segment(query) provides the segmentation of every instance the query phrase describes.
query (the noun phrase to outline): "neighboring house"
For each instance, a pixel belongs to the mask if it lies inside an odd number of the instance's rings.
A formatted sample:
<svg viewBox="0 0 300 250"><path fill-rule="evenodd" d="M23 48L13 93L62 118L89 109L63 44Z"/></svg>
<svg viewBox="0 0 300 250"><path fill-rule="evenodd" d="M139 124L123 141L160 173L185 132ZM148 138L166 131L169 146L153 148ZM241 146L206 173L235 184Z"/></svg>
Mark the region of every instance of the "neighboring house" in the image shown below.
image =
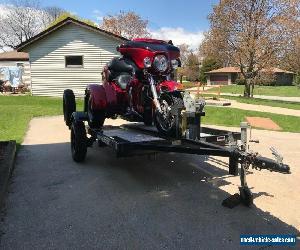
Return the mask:
<svg viewBox="0 0 300 250"><path fill-rule="evenodd" d="M23 68L22 73L23 71L22 78L23 84L28 87L30 87L31 80L30 77L30 71L29 56L27 53L14 51L8 51L10 52L6 52L0 53L0 68L4 67L17 66L21 67ZM0 75L0 79L1 81L3 77L4 76Z"/></svg>
<svg viewBox="0 0 300 250"><path fill-rule="evenodd" d="M241 72L239 68L237 67L225 67L223 68L222 68L206 72L207 78L207 84L210 85L227 85L234 84L239 77L241 76ZM270 82L273 82L275 86L276 85L292 85L295 73L277 68L272 68L270 69L261 71L261 74L271 74L270 79L271 77Z"/></svg>
<svg viewBox="0 0 300 250"><path fill-rule="evenodd" d="M29 59L31 67L31 90L33 95L48 96L62 96L64 89L73 89L76 95L82 96L87 85L91 83L102 83L102 77L101 73L103 68L110 59L118 55L116 48L119 44L125 41L126 39L72 18L67 18L18 46L18 51L24 51L29 53Z"/></svg>

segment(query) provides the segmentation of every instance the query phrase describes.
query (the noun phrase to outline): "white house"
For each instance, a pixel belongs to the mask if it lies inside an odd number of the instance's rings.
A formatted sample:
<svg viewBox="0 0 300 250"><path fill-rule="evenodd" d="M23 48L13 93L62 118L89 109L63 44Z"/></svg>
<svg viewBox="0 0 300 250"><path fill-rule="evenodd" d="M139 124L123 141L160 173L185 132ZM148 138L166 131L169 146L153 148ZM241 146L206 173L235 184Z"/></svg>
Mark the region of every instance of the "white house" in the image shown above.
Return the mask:
<svg viewBox="0 0 300 250"><path fill-rule="evenodd" d="M64 89L71 88L77 96L83 96L85 88L89 83L101 83L102 79L101 72L106 63L112 58L118 55L116 47L127 39L118 36L95 27L71 18L67 18L23 43L18 46L18 51L24 51L29 53L29 60L31 68L31 87L32 95L47 96L62 96Z"/></svg>
<svg viewBox="0 0 300 250"><path fill-rule="evenodd" d="M30 71L29 56L27 53L14 51L8 51L10 52L6 52L0 53L0 68L5 67L15 66L22 67L23 69L22 80L24 85L28 87L30 87L31 80L30 77ZM1 81L3 77L0 73L0 79Z"/></svg>

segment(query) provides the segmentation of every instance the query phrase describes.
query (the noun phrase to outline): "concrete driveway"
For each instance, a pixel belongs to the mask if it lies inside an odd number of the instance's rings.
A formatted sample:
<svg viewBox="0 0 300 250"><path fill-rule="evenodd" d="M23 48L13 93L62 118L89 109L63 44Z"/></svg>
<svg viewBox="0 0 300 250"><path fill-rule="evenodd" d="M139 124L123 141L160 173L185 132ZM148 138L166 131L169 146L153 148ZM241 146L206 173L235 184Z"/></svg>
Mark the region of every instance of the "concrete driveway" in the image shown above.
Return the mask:
<svg viewBox="0 0 300 250"><path fill-rule="evenodd" d="M86 162L82 164L73 163L70 155L69 132L63 123L63 117L33 118L23 146L18 154L14 175L11 183L1 226L1 249L239 249L239 235L245 233L268 234L299 234L300 225L299 196L299 184L300 134L283 133L254 130L253 134L260 137L263 144L257 147L263 152L267 149L267 141L278 148L285 156L293 171L293 175L283 175L275 173L253 171L248 178L250 186L255 195L255 206L251 209L241 206L231 209L221 207L222 200L237 191L239 182L237 177L228 177L226 163L223 159L188 155L160 154L156 160L150 160L146 156L116 159L110 149L96 147L89 149ZM109 123L120 124L120 119Z"/></svg>

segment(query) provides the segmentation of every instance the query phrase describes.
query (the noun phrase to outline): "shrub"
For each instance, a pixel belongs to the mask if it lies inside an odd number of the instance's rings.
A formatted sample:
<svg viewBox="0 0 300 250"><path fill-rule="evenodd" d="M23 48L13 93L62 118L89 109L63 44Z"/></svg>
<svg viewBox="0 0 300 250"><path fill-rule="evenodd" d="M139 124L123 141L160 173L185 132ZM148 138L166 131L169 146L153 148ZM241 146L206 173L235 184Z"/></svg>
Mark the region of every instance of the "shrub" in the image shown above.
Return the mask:
<svg viewBox="0 0 300 250"><path fill-rule="evenodd" d="M293 85L300 87L300 73L297 73L295 77L294 78Z"/></svg>
<svg viewBox="0 0 300 250"><path fill-rule="evenodd" d="M240 85L245 85L245 79L239 78L235 81L235 84Z"/></svg>

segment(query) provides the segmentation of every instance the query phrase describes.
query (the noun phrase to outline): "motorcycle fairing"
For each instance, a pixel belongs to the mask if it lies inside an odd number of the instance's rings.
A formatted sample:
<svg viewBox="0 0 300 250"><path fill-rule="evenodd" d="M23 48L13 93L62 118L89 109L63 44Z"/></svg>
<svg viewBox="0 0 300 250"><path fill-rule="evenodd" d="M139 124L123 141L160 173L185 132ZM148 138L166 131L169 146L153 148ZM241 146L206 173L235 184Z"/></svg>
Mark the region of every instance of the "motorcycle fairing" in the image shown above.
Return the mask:
<svg viewBox="0 0 300 250"><path fill-rule="evenodd" d="M167 91L171 92L173 91L180 90L182 85L177 82L173 81L169 81L165 80L166 81L161 82L157 85L157 89L160 91L158 92L163 91Z"/></svg>
<svg viewBox="0 0 300 250"><path fill-rule="evenodd" d="M143 38L145 39L135 39L131 41L129 41L119 46L118 49L119 52L126 57L127 55L131 57L135 63L140 69L144 69L144 58L148 57L151 59L151 63L153 63L153 60L155 56L159 54L163 54L167 56L169 60L178 59L180 55L180 52L178 48L166 42L161 40L151 39L147 39Z"/></svg>

